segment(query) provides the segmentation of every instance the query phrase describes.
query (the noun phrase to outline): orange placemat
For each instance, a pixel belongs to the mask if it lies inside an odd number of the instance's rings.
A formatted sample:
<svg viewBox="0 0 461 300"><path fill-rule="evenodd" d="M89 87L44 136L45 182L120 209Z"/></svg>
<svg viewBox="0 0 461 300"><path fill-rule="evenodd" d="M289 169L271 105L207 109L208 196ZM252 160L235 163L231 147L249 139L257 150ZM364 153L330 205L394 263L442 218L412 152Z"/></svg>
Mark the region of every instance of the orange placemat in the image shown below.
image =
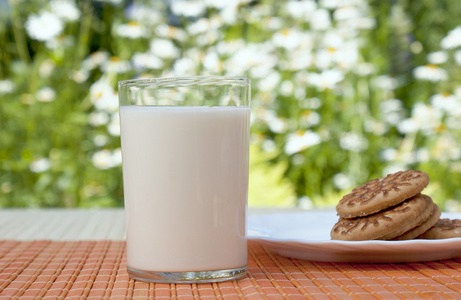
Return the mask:
<svg viewBox="0 0 461 300"><path fill-rule="evenodd" d="M162 284L141 282L130 279L125 269L125 241L41 241L0 241L0 299L48 299L132 299L200 299L306 299L461 299L461 260L451 260L422 263L394 264L357 264L313 262L288 258L277 255L253 241L249 241L249 274L240 280L218 283L186 284Z"/></svg>

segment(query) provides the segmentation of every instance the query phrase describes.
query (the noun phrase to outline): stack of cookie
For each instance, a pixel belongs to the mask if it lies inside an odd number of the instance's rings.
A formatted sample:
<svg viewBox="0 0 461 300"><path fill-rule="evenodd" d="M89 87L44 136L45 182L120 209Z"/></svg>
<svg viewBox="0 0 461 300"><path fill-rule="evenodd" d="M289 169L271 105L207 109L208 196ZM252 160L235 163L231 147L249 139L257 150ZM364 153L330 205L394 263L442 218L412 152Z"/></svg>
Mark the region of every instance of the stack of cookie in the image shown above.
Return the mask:
<svg viewBox="0 0 461 300"><path fill-rule="evenodd" d="M440 218L441 212L439 208L429 196L420 194L429 182L429 177L425 172L409 170L388 175L384 178L374 179L359 187L355 188L352 192L341 199L336 208L339 219L331 231L331 239L338 240L358 241L363 240L405 240L417 238L433 227Z"/></svg>
<svg viewBox="0 0 461 300"><path fill-rule="evenodd" d="M461 220L457 219L448 219L439 219L435 225L421 235L416 238L420 239L441 239L461 237Z"/></svg>

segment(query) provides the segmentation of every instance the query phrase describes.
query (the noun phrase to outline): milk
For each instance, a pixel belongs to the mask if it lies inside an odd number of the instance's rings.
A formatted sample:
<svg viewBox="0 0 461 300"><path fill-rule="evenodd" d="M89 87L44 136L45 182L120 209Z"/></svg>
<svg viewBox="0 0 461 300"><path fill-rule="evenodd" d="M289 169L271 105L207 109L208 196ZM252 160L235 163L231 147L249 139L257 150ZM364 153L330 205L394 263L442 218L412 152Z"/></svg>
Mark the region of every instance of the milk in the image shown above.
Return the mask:
<svg viewBox="0 0 461 300"><path fill-rule="evenodd" d="M247 251L245 218L247 202L249 130L250 109L246 107L172 107L120 106L124 190L127 219L127 265L131 268L148 271L169 272L203 271L239 268L247 266Z"/></svg>

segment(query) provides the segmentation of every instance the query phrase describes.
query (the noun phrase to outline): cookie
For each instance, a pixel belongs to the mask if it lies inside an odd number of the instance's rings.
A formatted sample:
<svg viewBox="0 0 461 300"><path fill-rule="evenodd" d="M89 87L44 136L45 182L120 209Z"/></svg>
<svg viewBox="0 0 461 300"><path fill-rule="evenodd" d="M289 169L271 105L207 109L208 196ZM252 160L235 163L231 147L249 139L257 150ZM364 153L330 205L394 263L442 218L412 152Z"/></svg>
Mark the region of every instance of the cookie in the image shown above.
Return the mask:
<svg viewBox="0 0 461 300"><path fill-rule="evenodd" d="M353 241L383 239L391 239L406 232L420 224L429 217L432 212L433 201L427 196L419 194L395 206L369 216L350 219L340 218L331 231L330 235L333 240L342 240Z"/></svg>
<svg viewBox="0 0 461 300"><path fill-rule="evenodd" d="M380 178L372 180L356 188L350 193L345 196L341 199L336 207L337 214L341 218L354 218L373 214L398 204L420 193L428 184L430 180L428 175L422 171L407 170L388 175L384 178Z"/></svg>
<svg viewBox="0 0 461 300"><path fill-rule="evenodd" d="M441 214L440 208L435 204L433 206L433 211L429 218L420 225L415 227L416 228L411 229L403 234L392 239L393 240L410 240L416 238L420 235L427 231L429 229L434 226L439 219Z"/></svg>
<svg viewBox="0 0 461 300"><path fill-rule="evenodd" d="M417 237L419 239L443 239L450 238L461 237L461 220L457 219L439 219L434 226L424 233Z"/></svg>

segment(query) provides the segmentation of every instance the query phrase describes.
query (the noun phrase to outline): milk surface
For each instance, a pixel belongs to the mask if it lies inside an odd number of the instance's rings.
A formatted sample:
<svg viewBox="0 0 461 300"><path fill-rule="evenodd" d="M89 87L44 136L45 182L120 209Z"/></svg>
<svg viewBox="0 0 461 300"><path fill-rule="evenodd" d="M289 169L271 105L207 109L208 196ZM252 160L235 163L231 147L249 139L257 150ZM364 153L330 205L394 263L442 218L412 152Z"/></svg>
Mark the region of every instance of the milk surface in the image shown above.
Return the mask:
<svg viewBox="0 0 461 300"><path fill-rule="evenodd" d="M247 266L247 252L245 216L247 204L249 133L250 109L241 107L176 107L120 106L124 190L127 219L127 266L140 270L167 272L176 272L218 270L237 268Z"/></svg>

